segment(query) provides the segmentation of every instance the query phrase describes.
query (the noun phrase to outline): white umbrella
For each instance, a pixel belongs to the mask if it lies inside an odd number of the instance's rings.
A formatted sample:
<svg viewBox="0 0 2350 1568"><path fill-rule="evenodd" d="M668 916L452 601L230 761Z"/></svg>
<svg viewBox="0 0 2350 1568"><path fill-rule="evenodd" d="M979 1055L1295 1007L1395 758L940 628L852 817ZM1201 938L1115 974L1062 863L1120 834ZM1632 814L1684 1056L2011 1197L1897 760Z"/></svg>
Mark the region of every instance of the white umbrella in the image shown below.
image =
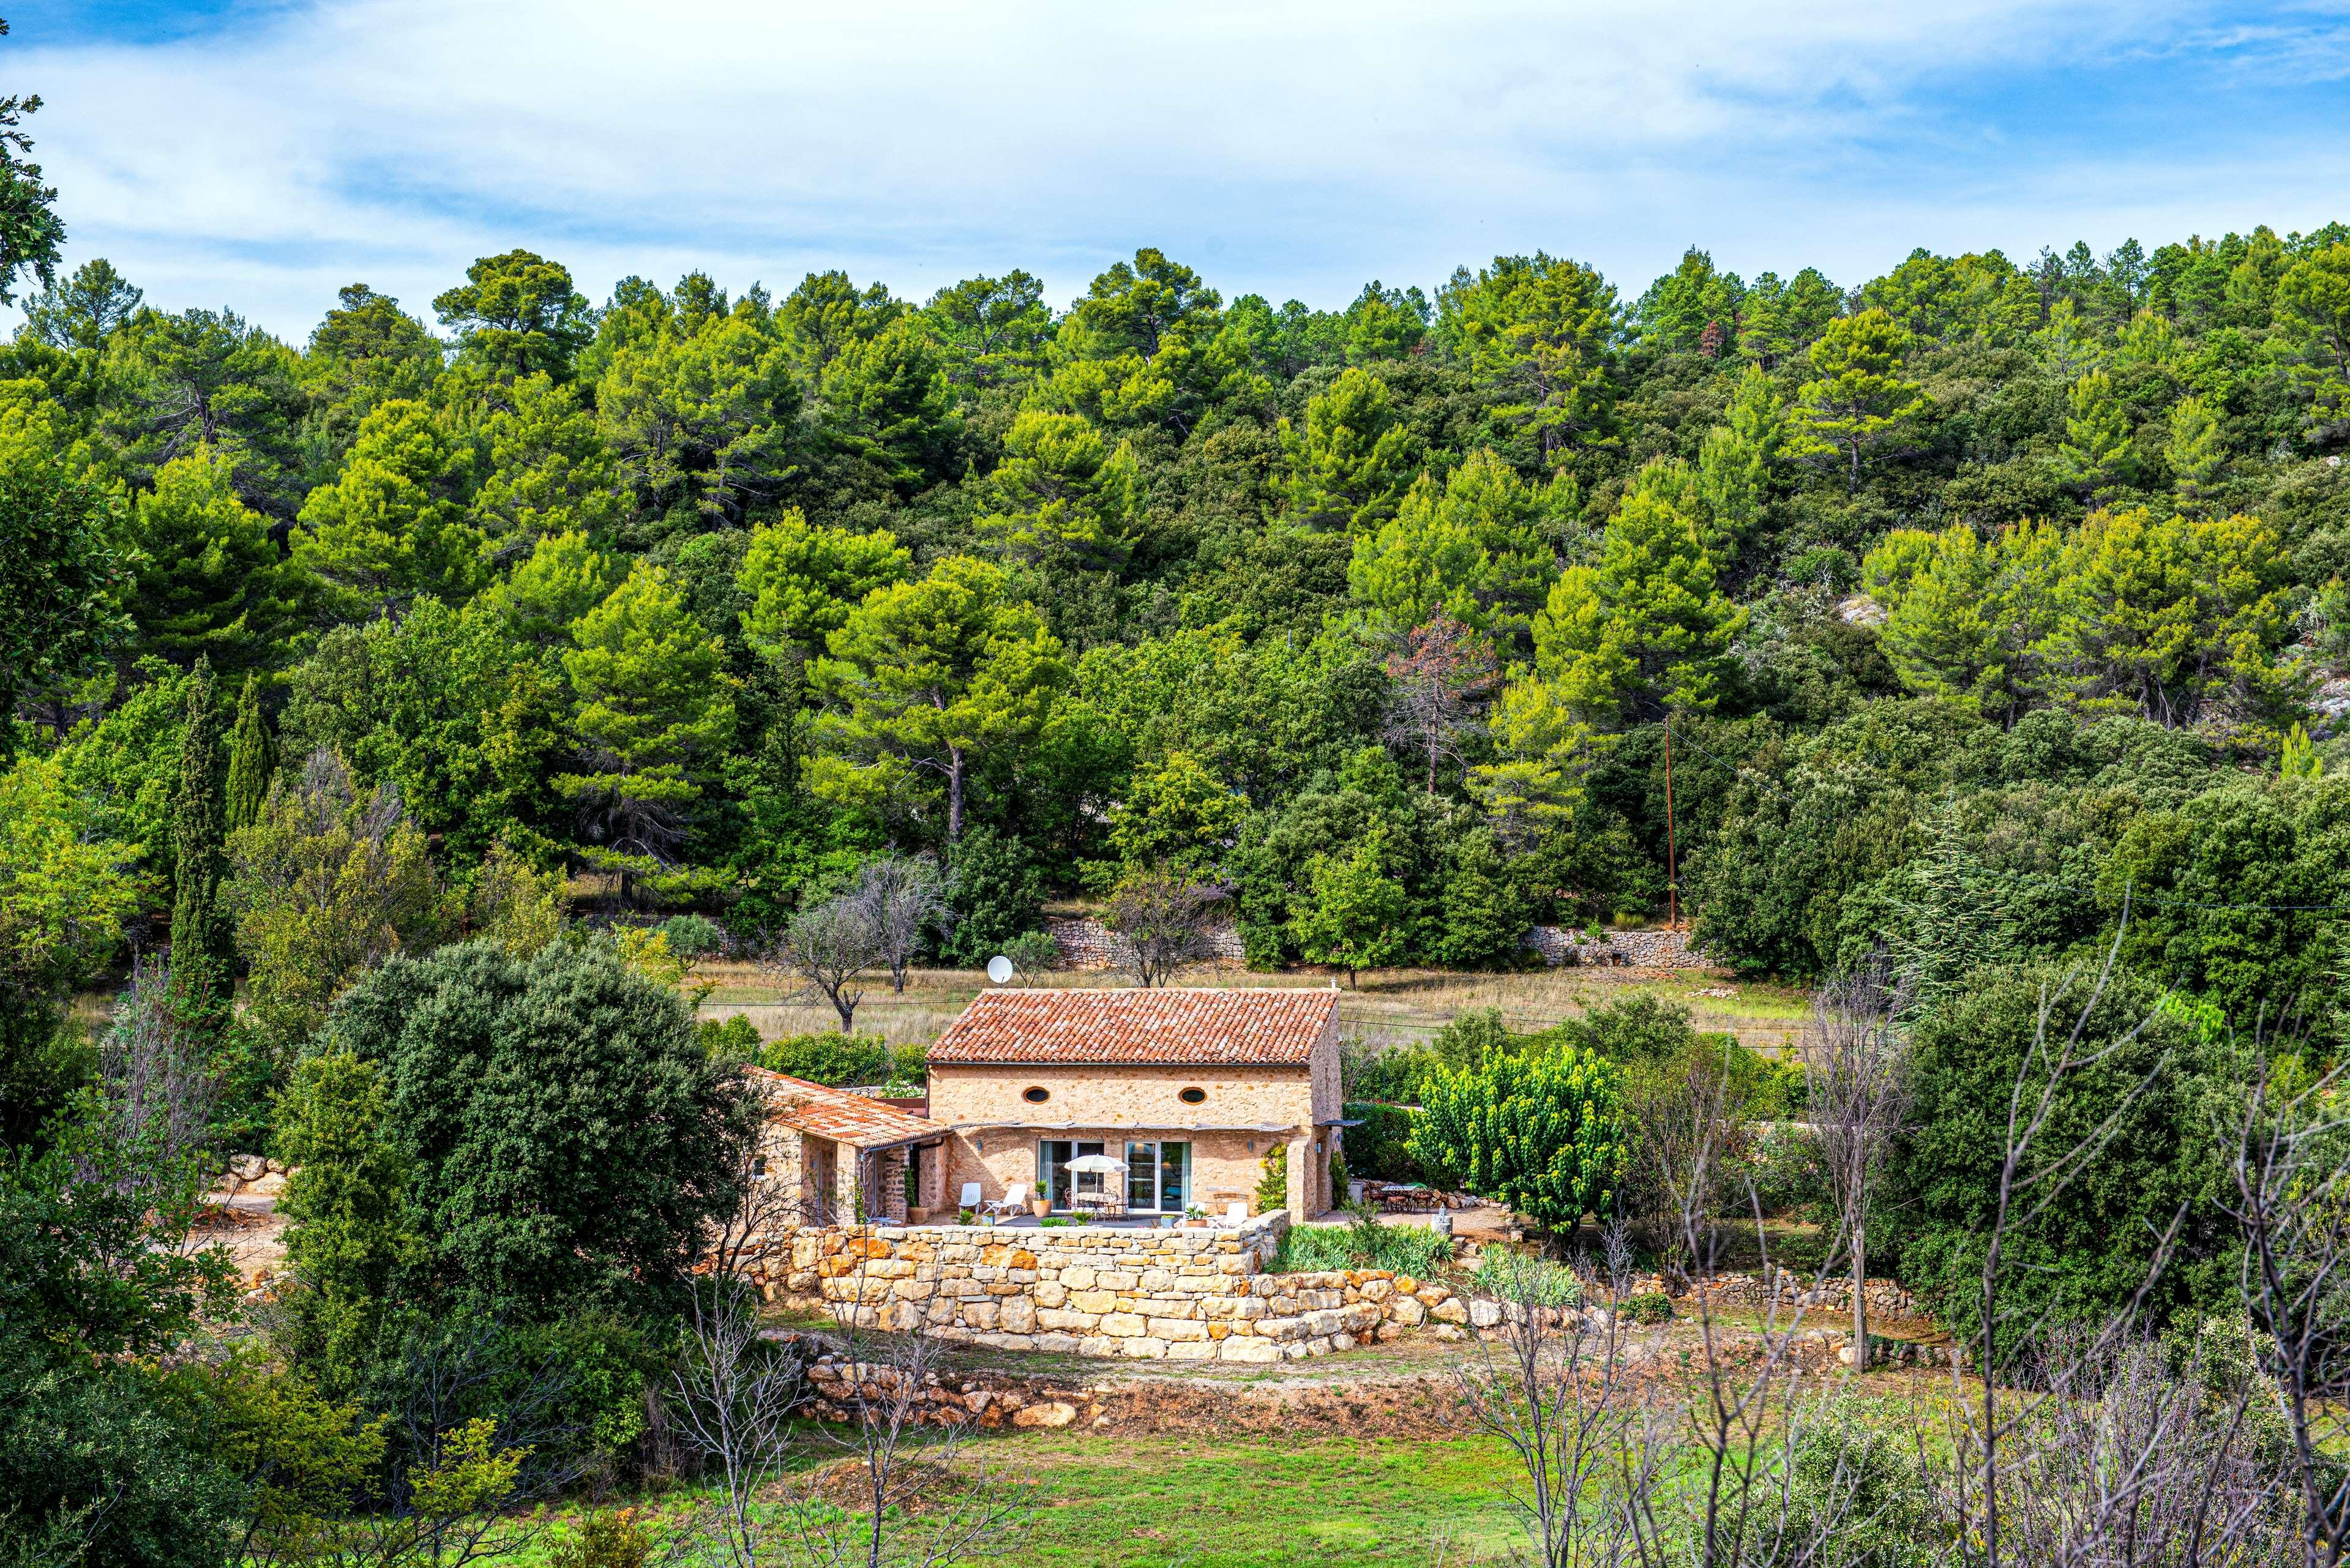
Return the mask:
<svg viewBox="0 0 2350 1568"><path fill-rule="evenodd" d="M1079 1157L1067 1162L1065 1168L1072 1172L1108 1174L1121 1173L1128 1168L1124 1163L1102 1153Z"/></svg>

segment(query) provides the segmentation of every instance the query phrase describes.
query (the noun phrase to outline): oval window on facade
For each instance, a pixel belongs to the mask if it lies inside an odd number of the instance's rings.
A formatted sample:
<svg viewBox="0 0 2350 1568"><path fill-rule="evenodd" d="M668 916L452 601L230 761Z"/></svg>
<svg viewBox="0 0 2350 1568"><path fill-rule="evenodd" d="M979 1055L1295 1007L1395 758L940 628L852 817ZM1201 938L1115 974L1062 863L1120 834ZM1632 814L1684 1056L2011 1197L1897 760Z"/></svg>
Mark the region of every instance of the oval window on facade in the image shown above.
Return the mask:
<svg viewBox="0 0 2350 1568"><path fill-rule="evenodd" d="M1183 1104L1194 1106L1202 1104L1206 1097L1205 1089L1193 1086L1181 1089L1179 1093L1179 1098Z"/></svg>
<svg viewBox="0 0 2350 1568"><path fill-rule="evenodd" d="M1044 1104L1050 1098L1049 1090L1040 1085L1027 1087L1023 1093L1023 1099L1031 1104Z"/></svg>

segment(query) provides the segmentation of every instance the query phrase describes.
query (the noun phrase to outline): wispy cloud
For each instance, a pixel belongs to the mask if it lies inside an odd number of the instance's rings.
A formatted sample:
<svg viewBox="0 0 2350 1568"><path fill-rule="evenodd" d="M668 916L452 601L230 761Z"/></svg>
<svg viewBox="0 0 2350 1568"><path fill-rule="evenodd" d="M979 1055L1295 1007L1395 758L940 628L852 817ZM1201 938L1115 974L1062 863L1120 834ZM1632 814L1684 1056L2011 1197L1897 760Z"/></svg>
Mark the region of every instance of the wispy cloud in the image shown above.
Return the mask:
<svg viewBox="0 0 2350 1568"><path fill-rule="evenodd" d="M1026 265L1066 298L1106 261L1143 243L1166 244L1226 288L1338 302L1367 277L1436 283L1457 264L1539 246L1595 260L1633 293L1694 240L1745 271L1816 265L1848 282L1889 266L1914 244L1961 247L2323 222L2350 160L2309 116L2338 111L2350 30L2330 11L2251 18L2191 4L1823 4L1804 10L1724 4L1191 5L671 4L328 0L304 6L84 7L54 28L25 21L5 50L8 87L43 93L39 155L62 190L76 257L106 254L163 304L233 303L285 333L307 330L341 283L362 278L421 308L477 254L525 244L567 261L592 294L628 272L666 279L702 265L735 286L837 265L914 296L975 271Z"/></svg>

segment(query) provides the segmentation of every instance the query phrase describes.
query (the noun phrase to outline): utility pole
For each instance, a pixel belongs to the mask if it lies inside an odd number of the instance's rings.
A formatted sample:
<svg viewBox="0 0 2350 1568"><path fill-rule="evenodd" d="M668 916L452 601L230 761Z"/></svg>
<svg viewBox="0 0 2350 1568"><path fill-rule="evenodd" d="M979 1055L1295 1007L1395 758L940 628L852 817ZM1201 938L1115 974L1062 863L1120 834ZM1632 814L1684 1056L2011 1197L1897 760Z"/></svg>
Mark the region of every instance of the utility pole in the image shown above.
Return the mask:
<svg viewBox="0 0 2350 1568"><path fill-rule="evenodd" d="M1669 929L1679 930L1677 867L1672 784L1672 742L1669 711L1665 719L1665 791L1667 813L1669 862Z"/></svg>

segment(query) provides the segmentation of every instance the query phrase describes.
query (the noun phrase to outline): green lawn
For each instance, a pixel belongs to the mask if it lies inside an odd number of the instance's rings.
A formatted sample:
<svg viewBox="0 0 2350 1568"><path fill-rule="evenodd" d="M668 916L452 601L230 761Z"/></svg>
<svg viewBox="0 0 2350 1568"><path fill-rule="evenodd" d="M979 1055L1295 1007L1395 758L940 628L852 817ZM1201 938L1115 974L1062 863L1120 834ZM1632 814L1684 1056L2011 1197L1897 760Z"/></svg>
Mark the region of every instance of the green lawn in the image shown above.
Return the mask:
<svg viewBox="0 0 2350 1568"><path fill-rule="evenodd" d="M1123 1437L1025 1433L975 1438L964 1450L1028 1501L1028 1521L995 1544L987 1561L1106 1568L1284 1568L1293 1564L1427 1564L1440 1532L1455 1561L1501 1556L1516 1530L1500 1497L1508 1461L1494 1443L1480 1438L1446 1439ZM537 1568L560 1534L543 1537L528 1554L494 1559L507 1568ZM651 1501L647 1523L658 1534L666 1507Z"/></svg>

